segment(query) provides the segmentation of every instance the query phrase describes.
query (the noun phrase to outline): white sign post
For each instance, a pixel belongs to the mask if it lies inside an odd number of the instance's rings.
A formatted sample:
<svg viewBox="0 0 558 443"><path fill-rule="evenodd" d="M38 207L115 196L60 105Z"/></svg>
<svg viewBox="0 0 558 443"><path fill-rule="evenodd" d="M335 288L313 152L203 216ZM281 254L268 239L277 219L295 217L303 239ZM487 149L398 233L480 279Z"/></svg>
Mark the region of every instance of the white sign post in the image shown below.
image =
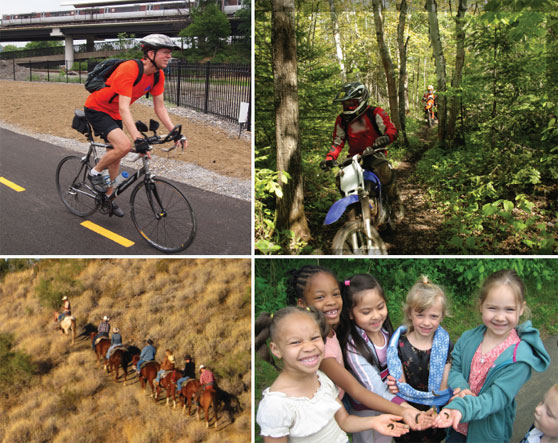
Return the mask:
<svg viewBox="0 0 558 443"><path fill-rule="evenodd" d="M242 131L242 126L247 124L248 120L248 117L249 103L243 102L241 102L238 120L239 124L239 137L240 139L241 129Z"/></svg>

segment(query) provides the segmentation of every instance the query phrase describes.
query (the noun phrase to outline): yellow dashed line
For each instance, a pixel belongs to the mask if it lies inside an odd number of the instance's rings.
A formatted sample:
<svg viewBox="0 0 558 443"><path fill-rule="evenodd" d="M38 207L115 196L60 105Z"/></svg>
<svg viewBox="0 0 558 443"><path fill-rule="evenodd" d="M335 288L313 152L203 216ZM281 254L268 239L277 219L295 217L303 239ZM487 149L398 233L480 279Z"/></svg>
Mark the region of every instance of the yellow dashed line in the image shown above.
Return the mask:
<svg viewBox="0 0 558 443"><path fill-rule="evenodd" d="M10 181L3 177L0 177L0 182L18 192L26 191L24 190L26 189Z"/></svg>
<svg viewBox="0 0 558 443"><path fill-rule="evenodd" d="M121 236L98 225L90 221L83 221L81 225L119 244L125 247L131 247L135 243Z"/></svg>

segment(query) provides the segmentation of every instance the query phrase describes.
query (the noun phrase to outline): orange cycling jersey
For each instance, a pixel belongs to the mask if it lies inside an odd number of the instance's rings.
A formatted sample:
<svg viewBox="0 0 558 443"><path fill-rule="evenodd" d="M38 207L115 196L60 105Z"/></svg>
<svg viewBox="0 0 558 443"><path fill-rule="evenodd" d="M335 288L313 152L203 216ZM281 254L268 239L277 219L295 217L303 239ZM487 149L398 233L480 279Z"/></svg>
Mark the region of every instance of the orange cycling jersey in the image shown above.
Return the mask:
<svg viewBox="0 0 558 443"><path fill-rule="evenodd" d="M163 93L164 89L164 71L159 71L160 79L153 88L154 74L150 75L144 74L138 84L133 86L139 72L139 68L135 60L129 60L121 64L111 75L105 83L111 87L106 87L90 94L86 100L85 107L94 110L104 112L116 120L122 120L119 111L119 96L123 95L131 98L131 103L133 103L143 95L149 92L152 96L157 96ZM115 94L119 94L110 102Z"/></svg>

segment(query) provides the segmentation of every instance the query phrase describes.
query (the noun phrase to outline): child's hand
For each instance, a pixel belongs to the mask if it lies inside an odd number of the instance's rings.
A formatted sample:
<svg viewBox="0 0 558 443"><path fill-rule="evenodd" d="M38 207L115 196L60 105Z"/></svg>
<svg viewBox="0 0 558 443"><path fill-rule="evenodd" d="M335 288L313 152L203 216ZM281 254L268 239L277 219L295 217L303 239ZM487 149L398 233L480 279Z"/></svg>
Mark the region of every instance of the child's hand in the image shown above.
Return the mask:
<svg viewBox="0 0 558 443"><path fill-rule="evenodd" d="M398 387L397 386L396 381L394 377L390 375L388 375L386 382L387 385L390 392L390 393L395 394L395 395L399 393ZM399 381L401 382L404 380L400 379Z"/></svg>
<svg viewBox="0 0 558 443"><path fill-rule="evenodd" d="M373 429L378 432L385 435L396 437L400 436L409 432L409 426L405 424L399 422L402 418L401 416L397 416L389 414L383 414L372 418L373 421L371 429Z"/></svg>
<svg viewBox="0 0 558 443"><path fill-rule="evenodd" d="M436 418L434 422L434 426L438 428L446 428L451 426L457 431L457 426L460 422L462 415L459 410L444 408Z"/></svg>
<svg viewBox="0 0 558 443"><path fill-rule="evenodd" d="M449 399L450 402L457 398L462 398L468 395L476 396L476 394L470 390L468 389L462 389L458 388L453 391L453 396Z"/></svg>
<svg viewBox="0 0 558 443"><path fill-rule="evenodd" d="M405 407L402 415L405 422L407 424L411 427L412 430L423 430L432 427L434 419L431 415L425 413L420 411L415 408L411 407Z"/></svg>

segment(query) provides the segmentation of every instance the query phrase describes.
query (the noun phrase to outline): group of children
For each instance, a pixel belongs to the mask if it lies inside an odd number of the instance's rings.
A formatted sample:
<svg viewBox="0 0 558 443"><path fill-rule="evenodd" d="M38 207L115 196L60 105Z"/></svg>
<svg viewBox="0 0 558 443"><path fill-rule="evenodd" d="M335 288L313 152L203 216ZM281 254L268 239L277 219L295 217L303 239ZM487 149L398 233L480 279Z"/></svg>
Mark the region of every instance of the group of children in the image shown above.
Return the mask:
<svg viewBox="0 0 558 443"><path fill-rule="evenodd" d="M448 311L448 303L442 289L423 276L410 290L404 308L404 325L395 330L390 321L386 297L378 281L370 274L358 274L340 283L330 270L318 266L308 265L289 273L287 292L288 306L272 314L263 313L256 321L256 349L261 356L274 364L273 356L283 361L280 374L271 386L265 390L257 412L257 420L265 441L348 442L347 433L351 433L353 442L390 442L393 436L396 441L461 442L501 442L510 440L515 416L515 396L534 370L543 373L551 360L536 330L528 320L520 324L520 317L528 313L523 282L514 271L502 270L490 275L482 285L478 304L482 319L481 325L464 333L453 346L441 324ZM529 431L525 441L547 441L558 436L558 387L553 387L535 413L535 428ZM526 440L541 435L543 440Z"/></svg>

